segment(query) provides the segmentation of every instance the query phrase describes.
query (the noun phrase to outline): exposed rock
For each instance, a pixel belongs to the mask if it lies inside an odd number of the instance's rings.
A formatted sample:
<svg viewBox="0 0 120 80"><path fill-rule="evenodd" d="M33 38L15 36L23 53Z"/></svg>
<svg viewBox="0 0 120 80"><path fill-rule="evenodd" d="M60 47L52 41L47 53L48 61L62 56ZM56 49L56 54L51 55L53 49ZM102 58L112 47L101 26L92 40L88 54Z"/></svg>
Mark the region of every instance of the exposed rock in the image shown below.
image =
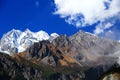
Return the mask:
<svg viewBox="0 0 120 80"><path fill-rule="evenodd" d="M51 43L48 41L42 41L37 43L36 43L33 45L28 49L27 50L26 55L25 53L23 57L24 58L33 62L33 61L39 64L43 63L44 64L54 66L58 66L58 67L64 63L68 64L66 66L69 64L69 65L72 64L70 65L75 64L77 64L75 60L72 58L68 56L67 56L56 47ZM18 54L21 55L24 53L22 53Z"/></svg>
<svg viewBox="0 0 120 80"><path fill-rule="evenodd" d="M38 78L42 78L41 77L40 71L35 68L32 66L31 67L32 63L31 64L29 63L28 62L29 66L26 66L23 62L22 64L16 61L18 60L14 59L10 56L6 54L2 53L0 53L0 79L3 80L19 80L17 79L24 80L30 80L30 79L34 80Z"/></svg>
<svg viewBox="0 0 120 80"><path fill-rule="evenodd" d="M120 66L118 65L114 65L104 73L102 73L102 75L99 80L120 80Z"/></svg>
<svg viewBox="0 0 120 80"><path fill-rule="evenodd" d="M113 64L114 64L117 58L116 56L109 56L110 54L114 55L115 52L120 50L120 44L118 42L111 40L103 38L101 38L95 35L87 33L83 31L80 31L75 34L69 37L68 37L65 35L60 36L54 40L53 41L52 43L62 52L69 56L73 58L79 63L85 65L85 64L90 66L103 65L108 63L108 60L110 60L112 65Z"/></svg>
<svg viewBox="0 0 120 80"><path fill-rule="evenodd" d="M67 68L66 67L65 71L59 71L55 70L57 71L53 70L53 68L52 67L43 65L44 66L40 65L37 65L33 63L29 62L31 61L26 60L18 55L17 54L13 57L15 58L13 58L10 56L6 54L2 53L0 53L0 79L3 80L80 80L84 77L81 75L85 75L81 72L76 72L75 74L73 70L75 69L70 70L72 69L70 68L71 69Z"/></svg>

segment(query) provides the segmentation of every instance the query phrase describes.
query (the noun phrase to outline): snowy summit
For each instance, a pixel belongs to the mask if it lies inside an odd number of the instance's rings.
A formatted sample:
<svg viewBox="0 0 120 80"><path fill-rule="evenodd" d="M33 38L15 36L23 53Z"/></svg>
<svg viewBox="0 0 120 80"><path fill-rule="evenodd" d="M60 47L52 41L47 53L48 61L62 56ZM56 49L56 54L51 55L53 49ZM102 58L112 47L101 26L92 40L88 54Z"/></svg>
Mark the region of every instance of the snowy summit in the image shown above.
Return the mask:
<svg viewBox="0 0 120 80"><path fill-rule="evenodd" d="M12 53L19 52L17 53L22 52L24 51L35 42L38 42L44 40L49 40L51 38L55 39L55 38L59 36L57 33L53 33L49 35L49 34L42 30L41 30L37 32L33 32L28 29L27 29L23 32L19 30L12 29L12 30L3 35L3 37L1 39L0 45L0 49L2 52L6 52L6 51L10 53Z"/></svg>

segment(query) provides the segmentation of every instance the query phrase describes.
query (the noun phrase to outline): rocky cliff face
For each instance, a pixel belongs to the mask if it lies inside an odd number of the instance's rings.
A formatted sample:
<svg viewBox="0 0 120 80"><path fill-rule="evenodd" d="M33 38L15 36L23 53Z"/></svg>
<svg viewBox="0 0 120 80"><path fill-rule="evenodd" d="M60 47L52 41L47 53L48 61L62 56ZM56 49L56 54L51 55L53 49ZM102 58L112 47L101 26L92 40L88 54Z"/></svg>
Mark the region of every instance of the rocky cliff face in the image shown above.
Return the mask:
<svg viewBox="0 0 120 80"><path fill-rule="evenodd" d="M42 77L41 76L40 70L39 70L35 67L33 67L33 64L28 62L24 60L24 62L23 63L18 61L10 56L6 54L2 53L0 53L0 79L3 80L30 80L30 79L34 80L38 78L38 79ZM21 60L22 62L22 59ZM25 64L26 63L28 64Z"/></svg>
<svg viewBox="0 0 120 80"><path fill-rule="evenodd" d="M84 74L80 71L81 72L77 72L74 74L75 71L71 68L64 67L64 69L68 69L64 71L59 71L52 67L48 65L40 64L40 65L32 63L32 61L29 61L16 54L16 55L13 56L15 57L12 57L4 53L0 53L0 79L3 80L78 80L82 79Z"/></svg>
<svg viewBox="0 0 120 80"><path fill-rule="evenodd" d="M114 65L104 73L102 75L100 78L100 80L120 80L120 66L118 65Z"/></svg>
<svg viewBox="0 0 120 80"><path fill-rule="evenodd" d="M33 59L31 60L33 61L40 64L40 63L52 65L50 66L59 66L57 65L61 66L59 65L63 66L61 65L66 66L71 65L76 63L74 59L68 56L67 56L51 43L48 41L42 41L38 43L36 43L33 45L27 50L25 55L24 55L24 59L25 58L29 60ZM22 53L18 54L21 55L24 53Z"/></svg>

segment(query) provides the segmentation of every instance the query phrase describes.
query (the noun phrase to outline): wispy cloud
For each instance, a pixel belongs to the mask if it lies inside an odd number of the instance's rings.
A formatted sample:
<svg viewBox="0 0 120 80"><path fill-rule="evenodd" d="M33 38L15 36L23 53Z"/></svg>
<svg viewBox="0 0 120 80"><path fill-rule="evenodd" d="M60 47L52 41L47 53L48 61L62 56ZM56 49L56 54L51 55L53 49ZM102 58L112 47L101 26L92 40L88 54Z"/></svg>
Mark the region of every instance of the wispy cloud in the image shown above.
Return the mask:
<svg viewBox="0 0 120 80"><path fill-rule="evenodd" d="M85 27L87 25L92 25L98 22L99 22L97 26L96 25L96 30L94 30L95 35L96 34L99 34L103 32L104 32L104 30L108 29L114 25L116 19L114 18L120 18L120 17L117 16L120 14L120 0L54 0L54 3L56 7L55 10L54 14L56 15L60 15L60 17L65 19L65 21L69 24L71 24L77 27Z"/></svg>
<svg viewBox="0 0 120 80"><path fill-rule="evenodd" d="M35 1L35 6L38 7L39 7L40 3L39 5L39 1Z"/></svg>
<svg viewBox="0 0 120 80"><path fill-rule="evenodd" d="M114 25L113 23L109 22L104 22L106 23L101 23L97 25L95 30L94 31L95 35L96 34L104 33L104 30L108 29Z"/></svg>
<svg viewBox="0 0 120 80"><path fill-rule="evenodd" d="M105 32L103 33L98 34L98 35L108 38L116 40L120 40L120 32L120 26L115 27L114 26L109 29L103 31ZM117 27L118 27L119 27L118 29Z"/></svg>

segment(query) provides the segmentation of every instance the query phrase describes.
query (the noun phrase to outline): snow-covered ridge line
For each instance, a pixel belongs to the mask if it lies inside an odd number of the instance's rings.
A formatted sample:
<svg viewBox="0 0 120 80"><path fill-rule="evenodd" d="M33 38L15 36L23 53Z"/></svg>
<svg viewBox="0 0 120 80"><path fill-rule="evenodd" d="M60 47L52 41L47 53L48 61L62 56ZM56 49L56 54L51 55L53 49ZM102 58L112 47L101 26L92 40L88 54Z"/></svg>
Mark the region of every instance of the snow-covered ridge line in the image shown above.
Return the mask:
<svg viewBox="0 0 120 80"><path fill-rule="evenodd" d="M10 53L16 53L17 51L17 53L25 51L25 50L35 42L38 42L44 40L52 40L59 36L57 33L53 33L49 35L48 33L42 30L41 30L37 32L33 32L28 29L27 29L24 31L23 32L19 30L12 29L12 30L4 34L2 38L1 37L0 46L1 50L0 48L1 51L6 51Z"/></svg>

